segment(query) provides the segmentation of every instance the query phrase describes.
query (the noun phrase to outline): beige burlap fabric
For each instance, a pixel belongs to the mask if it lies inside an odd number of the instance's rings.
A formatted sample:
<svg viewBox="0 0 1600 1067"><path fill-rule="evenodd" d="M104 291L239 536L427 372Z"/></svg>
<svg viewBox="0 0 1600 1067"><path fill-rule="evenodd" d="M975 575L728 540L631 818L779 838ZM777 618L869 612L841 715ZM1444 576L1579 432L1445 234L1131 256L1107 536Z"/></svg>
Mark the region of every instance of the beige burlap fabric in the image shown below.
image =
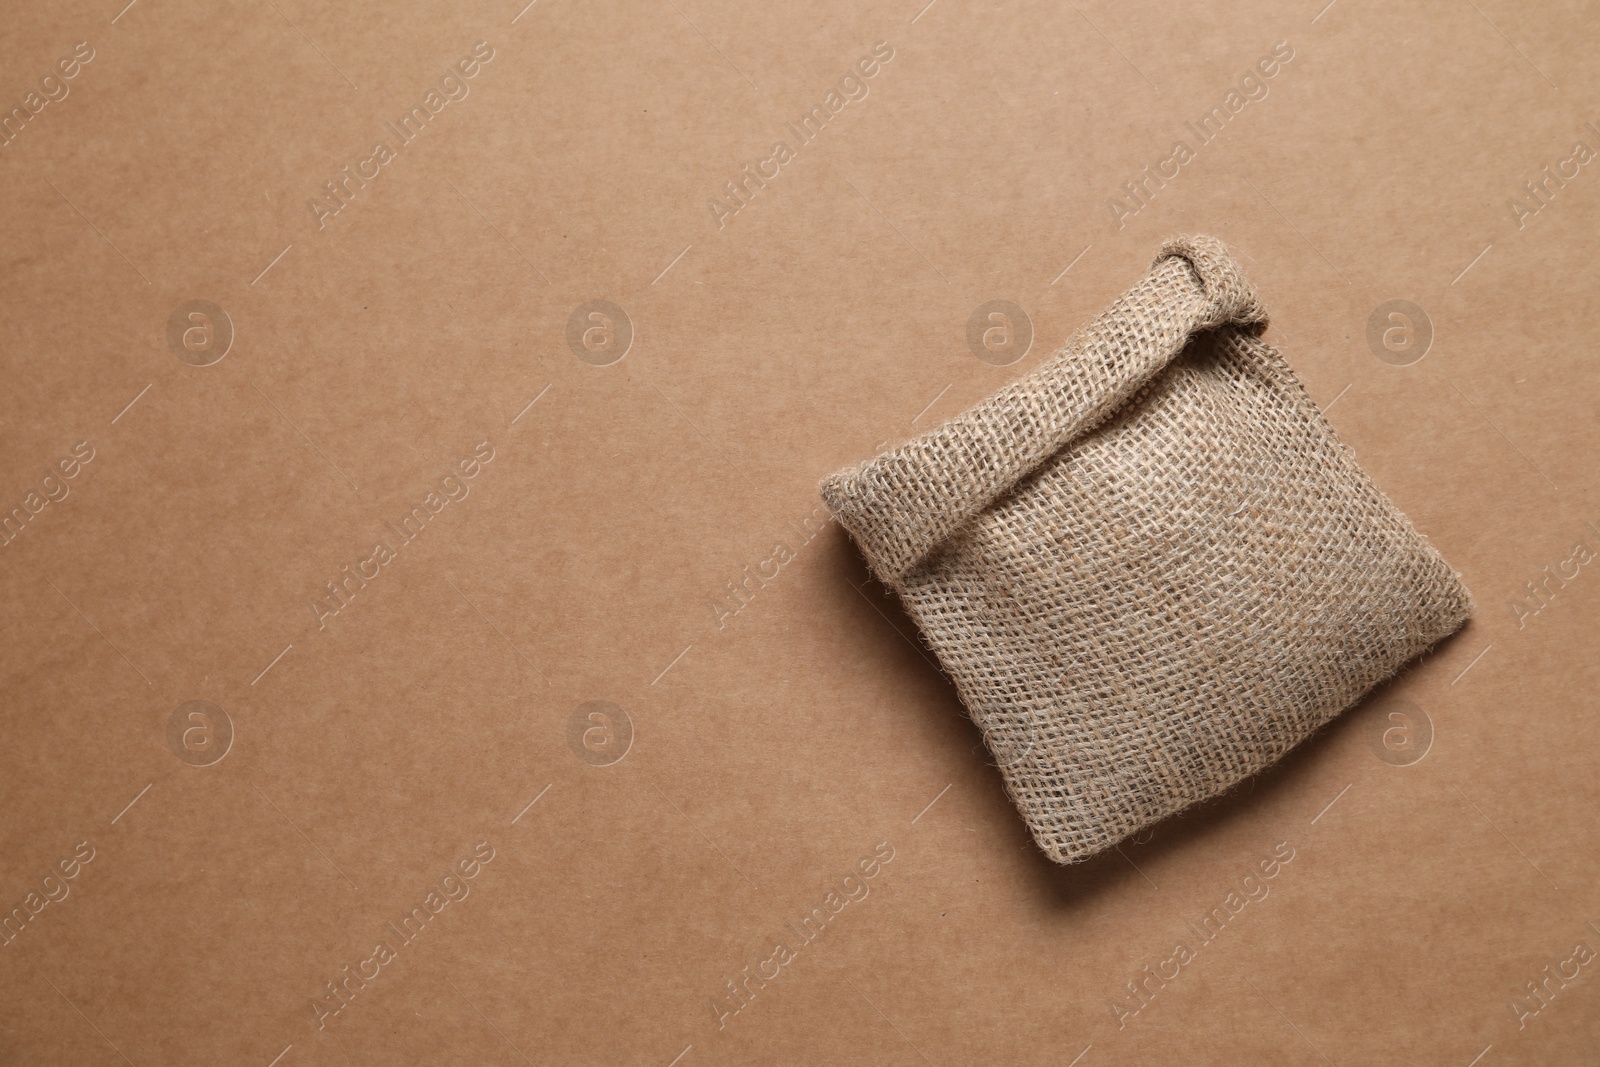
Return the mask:
<svg viewBox="0 0 1600 1067"><path fill-rule="evenodd" d="M1466 622L1470 600L1457 575L1359 468L1276 350L1259 338L1267 318L1256 294L1222 243L1206 236L1167 241L1148 274L1048 362L940 427L823 481L821 495L884 583L895 589L950 675L1000 766L1006 786L1040 847L1058 863L1077 861L1266 767L1381 681Z"/></svg>

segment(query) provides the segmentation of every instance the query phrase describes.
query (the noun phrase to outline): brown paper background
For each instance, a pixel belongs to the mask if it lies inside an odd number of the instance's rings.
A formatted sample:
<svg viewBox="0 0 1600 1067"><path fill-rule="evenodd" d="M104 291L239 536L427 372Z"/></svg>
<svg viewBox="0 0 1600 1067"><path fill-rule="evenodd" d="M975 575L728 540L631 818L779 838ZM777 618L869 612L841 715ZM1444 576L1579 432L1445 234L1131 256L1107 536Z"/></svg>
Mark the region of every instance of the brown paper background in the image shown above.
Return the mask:
<svg viewBox="0 0 1600 1067"><path fill-rule="evenodd" d="M0 28L0 104L12 109L82 40L95 55L3 148L0 505L27 518L0 556L6 741L0 761L0 908L23 909L0 950L0 1062L33 1064L832 1063L1579 1063L1600 1059L1600 974L1568 958L1600 944L1593 706L1600 572L1577 561L1600 549L1594 301L1600 160L1557 182L1540 171L1600 143L1593 9L1574 3L998 3L469 2L450 6L96 1L9 9ZM834 524L813 535L819 477L959 410L1033 365L1140 275L1163 236L1210 231L1237 250L1274 316L1271 335L1375 479L1463 574L1479 605L1469 628L1259 779L1085 865L1056 869L1029 842L950 686ZM495 57L321 229L308 204L481 39ZM319 620L309 603L482 441L494 459L336 615ZM994 367L968 350L967 320L990 299L1019 304L1035 336L1022 360ZM594 367L567 346L568 316L595 298L621 306L635 334L624 359ZM224 359L194 367L167 345L167 319L192 299L220 305L234 332ZM193 766L168 741L168 720L191 699L223 709L234 735L221 760ZM895 54L809 145L785 130L881 40ZM495 855L408 945L387 928L483 840ZM1417 304L1434 336L1420 361L1393 366L1368 320L1389 299ZM1294 57L1204 146L1187 130L1282 40ZM1280 843L1294 856L1208 943L1188 930ZM781 139L796 156L720 228L706 202ZM810 943L788 931L881 844L894 854ZM1182 138L1195 157L1120 226L1108 203ZM320 1024L314 1001L388 939L395 957ZM568 744L575 708L599 699L620 707L633 736L620 762L621 722ZM24 502L79 441L95 455L36 516ZM801 947L741 1004L728 993L786 940ZM1171 980L1146 979L1183 939L1195 955ZM71 879L44 880L83 841L94 855Z"/></svg>

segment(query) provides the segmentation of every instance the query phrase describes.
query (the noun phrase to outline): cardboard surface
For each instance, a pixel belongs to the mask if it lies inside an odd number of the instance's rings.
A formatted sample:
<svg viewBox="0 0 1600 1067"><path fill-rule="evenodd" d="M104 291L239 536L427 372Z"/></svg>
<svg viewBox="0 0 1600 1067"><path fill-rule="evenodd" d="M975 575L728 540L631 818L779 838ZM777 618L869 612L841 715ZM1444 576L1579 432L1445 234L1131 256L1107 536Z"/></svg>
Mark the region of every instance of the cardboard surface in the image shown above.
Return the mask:
<svg viewBox="0 0 1600 1067"><path fill-rule="evenodd" d="M1568 4L1000 4L465 3L443 8L117 0L17 8L0 28L4 406L0 411L0 618L8 740L0 764L0 1062L33 1064L714 1063L1577 1063L1600 1057L1593 642L1600 605L1600 370L1593 353L1600 96L1591 11ZM1274 316L1273 338L1378 483L1462 572L1479 605L1468 629L1258 780L1092 862L1061 870L1034 849L946 680L815 497L820 476L951 414L1031 367L1140 275L1165 235L1214 232L1238 251Z"/></svg>

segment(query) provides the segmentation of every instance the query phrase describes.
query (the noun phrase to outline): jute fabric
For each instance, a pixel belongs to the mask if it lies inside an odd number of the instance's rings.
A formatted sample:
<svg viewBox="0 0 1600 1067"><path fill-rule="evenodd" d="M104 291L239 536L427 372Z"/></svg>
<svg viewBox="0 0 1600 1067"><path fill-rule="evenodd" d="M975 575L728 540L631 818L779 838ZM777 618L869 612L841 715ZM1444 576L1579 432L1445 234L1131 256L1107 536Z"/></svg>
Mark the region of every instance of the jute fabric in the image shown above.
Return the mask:
<svg viewBox="0 0 1600 1067"><path fill-rule="evenodd" d="M988 742L1009 793L1039 846L1057 863L1079 862L1155 822L1257 773L1467 620L1470 600L1457 575L1360 468L1277 351L1261 339L1267 314L1236 261L1214 237L1194 236L1168 240L1145 277L1040 367L929 432L825 479L820 492L880 580L899 594Z"/></svg>

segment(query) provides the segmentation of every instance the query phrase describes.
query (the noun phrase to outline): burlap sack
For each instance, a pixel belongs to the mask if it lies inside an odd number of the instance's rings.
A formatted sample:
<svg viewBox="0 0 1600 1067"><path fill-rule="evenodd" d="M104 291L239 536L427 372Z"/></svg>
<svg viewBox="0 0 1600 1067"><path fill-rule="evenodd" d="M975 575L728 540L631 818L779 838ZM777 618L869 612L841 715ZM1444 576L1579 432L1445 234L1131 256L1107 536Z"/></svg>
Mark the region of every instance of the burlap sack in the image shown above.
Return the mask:
<svg viewBox="0 0 1600 1067"><path fill-rule="evenodd" d="M1039 846L1057 863L1075 862L1266 767L1381 681L1465 622L1470 600L1457 575L1365 475L1274 348L1259 339L1267 314L1225 246L1209 236L1167 241L1148 274L1048 362L947 423L823 482L822 498L925 634L996 757L1007 787Z"/></svg>

